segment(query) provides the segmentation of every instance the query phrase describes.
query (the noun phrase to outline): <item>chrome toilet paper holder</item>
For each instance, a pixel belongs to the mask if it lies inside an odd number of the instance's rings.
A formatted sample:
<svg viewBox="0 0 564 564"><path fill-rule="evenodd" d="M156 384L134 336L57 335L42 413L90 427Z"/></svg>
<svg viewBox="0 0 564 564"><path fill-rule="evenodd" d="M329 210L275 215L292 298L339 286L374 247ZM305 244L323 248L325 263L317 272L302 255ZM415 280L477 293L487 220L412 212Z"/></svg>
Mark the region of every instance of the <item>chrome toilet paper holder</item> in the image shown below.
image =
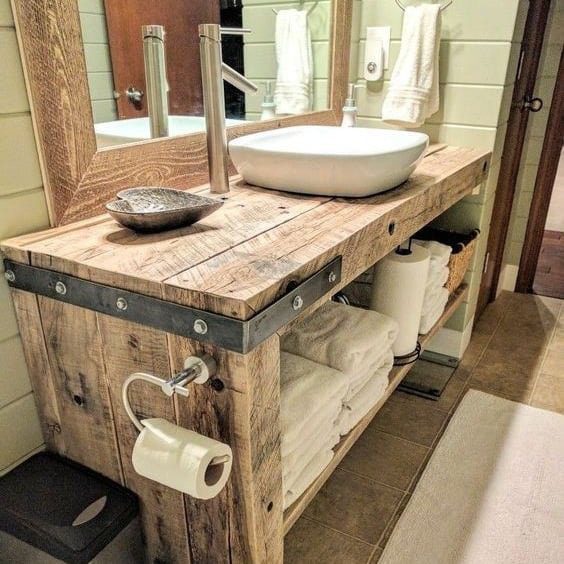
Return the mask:
<svg viewBox="0 0 564 564"><path fill-rule="evenodd" d="M132 409L129 401L128 392L129 386L135 381L139 380L151 383L160 387L164 394L170 397L177 393L185 397L189 396L189 389L185 387L190 383L203 384L215 375L217 371L217 365L215 359L211 356L206 354L201 357L189 356L185 361L183 370L170 379L166 380L154 375L140 372L131 374L125 381L122 387L122 400L126 413L134 425L140 432L144 430L143 424L135 414ZM227 462L228 457L217 457L212 460L212 464L219 464Z"/></svg>

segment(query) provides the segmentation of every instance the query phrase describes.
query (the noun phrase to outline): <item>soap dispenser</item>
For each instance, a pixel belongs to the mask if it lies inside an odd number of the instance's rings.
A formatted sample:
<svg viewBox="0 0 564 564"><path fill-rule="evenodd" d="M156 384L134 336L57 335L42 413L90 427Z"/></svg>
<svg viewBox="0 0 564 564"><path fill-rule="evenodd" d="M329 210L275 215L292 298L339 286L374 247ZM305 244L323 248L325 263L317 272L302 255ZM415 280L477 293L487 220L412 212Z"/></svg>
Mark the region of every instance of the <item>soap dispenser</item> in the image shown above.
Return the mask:
<svg viewBox="0 0 564 564"><path fill-rule="evenodd" d="M264 83L265 87L265 92L262 104L261 105L262 112L261 115L261 120L271 119L276 117L276 105L274 102L274 98L272 90L272 81L269 80Z"/></svg>
<svg viewBox="0 0 564 564"><path fill-rule="evenodd" d="M355 91L359 86L353 83L349 83L348 88L348 95L344 106L342 110L343 114L341 126L344 127L355 127L358 110L356 104Z"/></svg>

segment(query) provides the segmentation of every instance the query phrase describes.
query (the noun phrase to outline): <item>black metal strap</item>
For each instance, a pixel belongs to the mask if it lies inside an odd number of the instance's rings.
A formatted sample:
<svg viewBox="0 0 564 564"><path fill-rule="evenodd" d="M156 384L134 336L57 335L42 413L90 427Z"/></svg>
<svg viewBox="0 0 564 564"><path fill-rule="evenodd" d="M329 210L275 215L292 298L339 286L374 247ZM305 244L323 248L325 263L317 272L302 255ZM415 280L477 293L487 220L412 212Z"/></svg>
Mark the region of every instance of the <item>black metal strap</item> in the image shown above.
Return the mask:
<svg viewBox="0 0 564 564"><path fill-rule="evenodd" d="M149 296L96 283L46 269L4 260L5 276L10 286L19 289L122 319L217 346L234 352L247 353L302 313L305 309L334 288L341 280L342 259L340 255L306 280L298 284L288 293L248 320L242 320L177 304Z"/></svg>

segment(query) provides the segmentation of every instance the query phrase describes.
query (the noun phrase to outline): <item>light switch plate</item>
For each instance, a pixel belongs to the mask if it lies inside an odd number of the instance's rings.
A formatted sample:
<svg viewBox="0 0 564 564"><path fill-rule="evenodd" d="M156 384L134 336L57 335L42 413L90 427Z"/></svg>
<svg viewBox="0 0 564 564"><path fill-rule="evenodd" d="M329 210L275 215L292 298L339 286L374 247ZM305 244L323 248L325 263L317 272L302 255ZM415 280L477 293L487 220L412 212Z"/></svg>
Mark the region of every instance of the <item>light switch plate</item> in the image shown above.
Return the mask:
<svg viewBox="0 0 564 564"><path fill-rule="evenodd" d="M391 27L387 26L383 26L381 27L367 27L367 42L370 38L381 40L383 48L384 56L384 69L389 69L389 56L391 33Z"/></svg>

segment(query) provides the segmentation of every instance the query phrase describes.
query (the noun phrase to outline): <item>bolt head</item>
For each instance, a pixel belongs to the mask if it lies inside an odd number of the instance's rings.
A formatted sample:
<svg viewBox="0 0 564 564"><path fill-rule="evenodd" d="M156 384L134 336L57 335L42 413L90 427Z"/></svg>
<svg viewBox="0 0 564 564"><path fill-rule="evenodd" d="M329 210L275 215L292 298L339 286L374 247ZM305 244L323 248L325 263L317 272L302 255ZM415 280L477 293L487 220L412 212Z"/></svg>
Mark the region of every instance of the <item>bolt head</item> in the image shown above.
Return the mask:
<svg viewBox="0 0 564 564"><path fill-rule="evenodd" d="M207 333L208 332L208 328L207 324L204 320L198 319L194 322L194 327L193 325L194 331L198 334L203 335Z"/></svg>
<svg viewBox="0 0 564 564"><path fill-rule="evenodd" d="M55 286L55 290L58 294L63 295L65 295L67 292L67 288L65 284L63 282L59 281L58 281Z"/></svg>
<svg viewBox="0 0 564 564"><path fill-rule="evenodd" d="M299 295L295 297L292 304L293 309L296 311L302 308L304 304L303 299Z"/></svg>
<svg viewBox="0 0 564 564"><path fill-rule="evenodd" d="M328 279L330 283L335 283L337 279L337 277L335 273L331 271L329 274Z"/></svg>
<svg viewBox="0 0 564 564"><path fill-rule="evenodd" d="M127 301L125 300L126 299L121 297L116 300L116 305L117 309L121 311L125 311L127 309L128 305Z"/></svg>
<svg viewBox="0 0 564 564"><path fill-rule="evenodd" d="M5 279L9 282L15 282L16 277L14 272L11 270L6 270L4 274Z"/></svg>

